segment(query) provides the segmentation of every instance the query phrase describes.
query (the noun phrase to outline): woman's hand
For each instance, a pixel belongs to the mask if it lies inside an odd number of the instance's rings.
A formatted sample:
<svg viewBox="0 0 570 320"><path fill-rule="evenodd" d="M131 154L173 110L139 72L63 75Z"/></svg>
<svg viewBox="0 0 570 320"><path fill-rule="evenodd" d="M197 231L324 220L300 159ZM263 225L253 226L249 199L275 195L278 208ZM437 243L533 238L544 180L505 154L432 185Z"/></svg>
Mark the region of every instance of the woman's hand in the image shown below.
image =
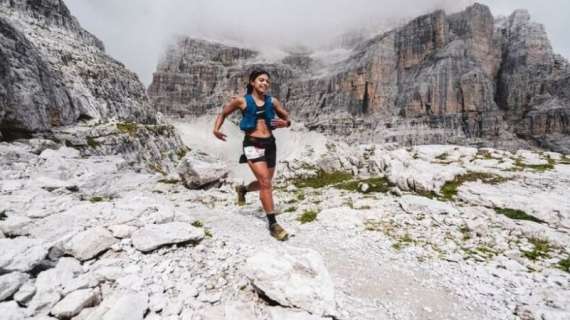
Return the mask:
<svg viewBox="0 0 570 320"><path fill-rule="evenodd" d="M287 120L285 120L278 118L276 119L272 119L271 122L271 126L275 128L285 128L289 126L290 124L291 123Z"/></svg>
<svg viewBox="0 0 570 320"><path fill-rule="evenodd" d="M214 130L213 133L217 138L223 141L226 141L226 135L220 131L216 130Z"/></svg>

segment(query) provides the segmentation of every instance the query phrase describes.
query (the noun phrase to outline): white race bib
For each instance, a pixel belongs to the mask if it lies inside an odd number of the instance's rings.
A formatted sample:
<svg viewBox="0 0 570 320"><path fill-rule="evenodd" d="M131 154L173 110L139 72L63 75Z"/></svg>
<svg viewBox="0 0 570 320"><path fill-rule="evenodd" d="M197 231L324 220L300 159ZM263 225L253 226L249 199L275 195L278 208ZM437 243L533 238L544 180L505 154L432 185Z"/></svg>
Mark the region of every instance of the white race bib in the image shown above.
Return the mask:
<svg viewBox="0 0 570 320"><path fill-rule="evenodd" d="M244 152L247 159L250 160L257 159L264 156L265 154L265 149L261 148L258 148L254 146L246 146L248 147L244 147Z"/></svg>

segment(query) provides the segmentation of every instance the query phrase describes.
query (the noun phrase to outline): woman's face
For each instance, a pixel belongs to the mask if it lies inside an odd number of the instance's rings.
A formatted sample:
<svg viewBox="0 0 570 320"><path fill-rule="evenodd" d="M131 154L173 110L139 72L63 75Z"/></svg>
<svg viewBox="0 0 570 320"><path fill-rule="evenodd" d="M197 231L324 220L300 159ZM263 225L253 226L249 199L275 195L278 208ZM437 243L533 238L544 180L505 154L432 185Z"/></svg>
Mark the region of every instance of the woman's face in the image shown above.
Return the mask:
<svg viewBox="0 0 570 320"><path fill-rule="evenodd" d="M268 90L270 86L270 80L268 75L264 74L258 76L255 80L250 83L253 87L258 93L265 94Z"/></svg>

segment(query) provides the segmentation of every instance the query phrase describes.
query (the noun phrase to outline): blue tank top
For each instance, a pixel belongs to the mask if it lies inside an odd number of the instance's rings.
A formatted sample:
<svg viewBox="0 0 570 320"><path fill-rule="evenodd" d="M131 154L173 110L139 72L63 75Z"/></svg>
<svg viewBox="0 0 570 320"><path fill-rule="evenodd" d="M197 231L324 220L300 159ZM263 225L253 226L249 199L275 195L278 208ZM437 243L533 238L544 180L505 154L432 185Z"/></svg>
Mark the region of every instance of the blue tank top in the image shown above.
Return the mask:
<svg viewBox="0 0 570 320"><path fill-rule="evenodd" d="M242 113L243 116L240 122L240 129L246 132L252 131L256 129L258 116L258 107L255 102L251 95L245 95L246 105L246 109ZM265 99L264 107L265 111L263 115L259 114L259 118L264 118L267 126L270 130L274 129L271 126L271 121L275 116L275 112L274 107L272 103L272 97L266 94Z"/></svg>

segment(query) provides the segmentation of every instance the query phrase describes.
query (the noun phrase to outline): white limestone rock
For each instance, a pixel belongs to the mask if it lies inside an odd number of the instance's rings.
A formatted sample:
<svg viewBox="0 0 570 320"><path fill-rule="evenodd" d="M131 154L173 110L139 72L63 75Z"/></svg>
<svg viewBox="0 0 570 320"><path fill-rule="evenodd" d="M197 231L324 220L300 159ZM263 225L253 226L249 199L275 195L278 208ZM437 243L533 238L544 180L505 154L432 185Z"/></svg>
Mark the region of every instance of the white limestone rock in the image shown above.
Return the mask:
<svg viewBox="0 0 570 320"><path fill-rule="evenodd" d="M270 320L320 320L331 319L329 318L325 318L315 315L310 314L306 312L300 310L281 308L283 307L272 307L268 309L270 316Z"/></svg>
<svg viewBox="0 0 570 320"><path fill-rule="evenodd" d="M25 272L29 271L38 264L46 257L48 250L44 248L43 243L39 240L22 237L11 239L0 239L0 248L3 248L0 252L0 269L7 271L18 271Z"/></svg>
<svg viewBox="0 0 570 320"><path fill-rule="evenodd" d="M34 295L36 291L35 285L33 280L29 280L23 284L14 295L13 298L15 301L22 305L27 305L30 300Z"/></svg>
<svg viewBox="0 0 570 320"><path fill-rule="evenodd" d="M101 253L107 250L118 241L108 230L102 227L95 227L79 233L72 238L69 242L65 244L64 249L66 253L71 255L82 261L90 260Z"/></svg>
<svg viewBox="0 0 570 320"><path fill-rule="evenodd" d="M13 295L29 278L27 274L19 272L14 272L0 276L0 301L3 301Z"/></svg>
<svg viewBox="0 0 570 320"><path fill-rule="evenodd" d="M404 211L410 214L418 215L422 214L428 216L443 215L452 214L454 215L460 213L455 207L448 203L430 199L429 198L411 195L405 195L399 199L400 205Z"/></svg>
<svg viewBox="0 0 570 320"><path fill-rule="evenodd" d="M25 216L15 215L10 215L4 220L0 221L0 231L6 235L14 237L15 236L21 236L25 235L25 227L30 224L32 220Z"/></svg>
<svg viewBox="0 0 570 320"><path fill-rule="evenodd" d="M81 156L79 151L73 148L66 147L62 147L56 150L51 149L47 149L41 152L40 157L41 158L46 160L50 160L52 159L56 161L60 161L63 159L76 159L81 157L79 156Z"/></svg>
<svg viewBox="0 0 570 320"><path fill-rule="evenodd" d="M225 304L224 309L225 307L225 320L233 320L252 319L256 319L254 304L246 303L239 301L232 301Z"/></svg>
<svg viewBox="0 0 570 320"><path fill-rule="evenodd" d="M144 252L148 252L165 245L181 243L192 241L199 241L203 239L205 235L203 228L197 228L188 223L176 222L154 225L149 225L135 232L131 237L134 247L138 250Z"/></svg>
<svg viewBox="0 0 570 320"><path fill-rule="evenodd" d="M455 163L445 164L434 163L426 161L403 149L398 149L384 156L382 161L386 176L389 181L397 186L402 190L408 191L408 190L428 192L434 191L435 192L439 191L446 182L452 180L457 176L467 173L466 169Z"/></svg>
<svg viewBox="0 0 570 320"><path fill-rule="evenodd" d="M177 172L183 181L186 187L192 189L196 189L204 187L219 181L227 177L229 170L224 163L204 153L192 151L180 163L177 168Z"/></svg>
<svg viewBox="0 0 570 320"><path fill-rule="evenodd" d="M100 320L142 320L146 311L148 307L148 296L144 293L126 293L118 298L112 305L104 314Z"/></svg>
<svg viewBox="0 0 570 320"><path fill-rule="evenodd" d="M26 309L20 308L16 302L12 301L7 301L9 302L0 303L0 311L1 319L4 320L21 320L28 319L28 313Z"/></svg>
<svg viewBox="0 0 570 320"><path fill-rule="evenodd" d="M127 225L114 225L107 228L111 231L111 232L113 236L119 239L122 239L130 237L132 233L134 233L137 229L138 228L133 226Z"/></svg>
<svg viewBox="0 0 570 320"><path fill-rule="evenodd" d="M255 287L271 299L283 306L301 308L313 314L324 316L335 315L336 309L334 287L328 272L319 253L311 249L288 247L278 247L263 250L247 260L245 268L245 273Z"/></svg>
<svg viewBox="0 0 570 320"><path fill-rule="evenodd" d="M51 314L56 317L60 319L68 319L73 317L78 314L85 308L95 306L99 301L99 296L96 290L90 289L84 289L82 290L74 291L68 295L56 304L51 310Z"/></svg>

